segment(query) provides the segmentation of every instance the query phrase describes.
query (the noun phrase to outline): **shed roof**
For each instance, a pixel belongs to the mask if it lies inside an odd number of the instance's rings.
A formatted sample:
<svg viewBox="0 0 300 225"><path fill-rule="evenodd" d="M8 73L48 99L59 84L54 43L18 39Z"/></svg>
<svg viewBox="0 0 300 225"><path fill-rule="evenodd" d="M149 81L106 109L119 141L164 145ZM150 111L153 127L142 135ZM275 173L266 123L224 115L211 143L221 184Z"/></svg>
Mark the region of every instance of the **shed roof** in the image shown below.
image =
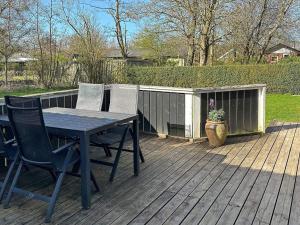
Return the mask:
<svg viewBox="0 0 300 225"><path fill-rule="evenodd" d="M299 50L295 48L291 47L290 46L285 44L280 43L266 50L266 54L269 54L274 52L280 49L285 48L297 53L300 54L300 50Z"/></svg>
<svg viewBox="0 0 300 225"><path fill-rule="evenodd" d="M13 54L10 58L9 56L8 62L11 63L20 63L24 62L37 61L38 59L31 57L29 54L25 53L17 53ZM4 61L3 57L2 59L2 63Z"/></svg>

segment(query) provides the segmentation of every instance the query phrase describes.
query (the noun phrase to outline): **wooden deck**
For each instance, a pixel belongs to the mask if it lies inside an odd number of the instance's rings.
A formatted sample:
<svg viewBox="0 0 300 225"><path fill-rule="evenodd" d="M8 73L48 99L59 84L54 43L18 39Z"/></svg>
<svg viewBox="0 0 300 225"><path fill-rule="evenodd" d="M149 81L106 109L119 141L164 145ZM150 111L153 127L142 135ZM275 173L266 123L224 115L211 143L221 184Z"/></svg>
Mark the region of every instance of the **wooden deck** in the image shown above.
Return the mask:
<svg viewBox="0 0 300 225"><path fill-rule="evenodd" d="M287 224L300 225L300 166L299 162L300 144L300 124L282 123L277 123L268 129L267 134L261 137L257 136L230 138L225 146L213 149L208 147L207 143L189 143L182 140L168 139L160 139L149 136L143 137L141 144L146 160L141 166L141 173L139 177L132 177L132 155L127 153L123 155L116 179L111 185L108 181L109 169L104 167L94 166L93 167L103 191L93 194L91 210L81 210L80 194L80 186L78 178L68 177L65 181L53 218L53 224L80 224L84 225L95 224L156 224L204 224L238 224L242 225L251 224L274 224L283 225ZM0 225L24 224L31 225L43 224L46 207L44 203L15 196L9 209L0 209ZM34 169L24 173L19 185L32 190L37 190L41 193L48 193L53 187L51 178L43 171L38 172ZM104 151L93 149L93 154L102 156Z"/></svg>

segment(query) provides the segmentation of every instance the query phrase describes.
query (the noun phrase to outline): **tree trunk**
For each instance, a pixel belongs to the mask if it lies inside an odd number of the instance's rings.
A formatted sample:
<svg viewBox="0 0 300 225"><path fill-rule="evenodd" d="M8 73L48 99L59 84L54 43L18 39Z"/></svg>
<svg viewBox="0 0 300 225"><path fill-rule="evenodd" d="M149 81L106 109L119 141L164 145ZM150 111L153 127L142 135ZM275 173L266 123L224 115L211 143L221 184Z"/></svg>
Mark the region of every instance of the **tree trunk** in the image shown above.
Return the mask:
<svg viewBox="0 0 300 225"><path fill-rule="evenodd" d="M199 64L200 66L204 66L207 65L209 54L209 47L210 49L209 39L208 35L204 34L202 36L201 34L200 41L200 51L199 49L200 60Z"/></svg>
<svg viewBox="0 0 300 225"><path fill-rule="evenodd" d="M247 44L244 50L243 55L243 64L249 64L250 60L250 52L248 44Z"/></svg>
<svg viewBox="0 0 300 225"><path fill-rule="evenodd" d="M210 51L210 55L209 53L210 57L210 65L212 66L214 63L214 45L211 45L209 49Z"/></svg>
<svg viewBox="0 0 300 225"><path fill-rule="evenodd" d="M192 66L194 64L196 48L196 38L197 20L197 1L194 1L193 4L193 10L191 11L192 17L191 30L189 35L187 36L188 40L188 65Z"/></svg>
<svg viewBox="0 0 300 225"><path fill-rule="evenodd" d="M199 53L200 55L200 59L199 66L203 66L207 65L208 61L209 49L209 47L205 47L204 49L200 49Z"/></svg>
<svg viewBox="0 0 300 225"><path fill-rule="evenodd" d="M188 55L187 59L188 65L192 66L194 64L195 54L196 49L194 48L196 47L194 41L188 41L190 42L188 46Z"/></svg>
<svg viewBox="0 0 300 225"><path fill-rule="evenodd" d="M53 0L51 0L50 3L50 8L49 25L49 52L50 56L48 57L50 57L49 64L49 74L46 83L47 81L47 85L45 86L50 87L51 85L52 74L53 64L52 66L53 60L52 43L52 31L53 27L51 26L53 26L52 22L53 16Z"/></svg>
<svg viewBox="0 0 300 225"><path fill-rule="evenodd" d="M267 48L269 45L272 39L273 35L270 35L267 40L263 47L262 48L259 54L259 56L256 62L257 64L260 63L264 55L266 50L267 50Z"/></svg>
<svg viewBox="0 0 300 225"><path fill-rule="evenodd" d="M43 48L40 36L39 17L39 11L40 7L39 5L39 1L37 1L36 4L36 29L37 39L39 51L39 57L41 68L41 69L38 68L39 79L39 83L42 84L43 84L44 80L43 78L44 74L44 65Z"/></svg>
<svg viewBox="0 0 300 225"><path fill-rule="evenodd" d="M119 0L116 0L115 13L115 17L116 29L116 33L118 44L120 48L121 52L123 58L126 59L128 55L127 54L127 46L125 39L126 41L126 36L124 40L121 24L120 11L119 12L120 5Z"/></svg>
<svg viewBox="0 0 300 225"><path fill-rule="evenodd" d="M3 57L5 58L5 86L9 85L8 84L8 57L7 56Z"/></svg>

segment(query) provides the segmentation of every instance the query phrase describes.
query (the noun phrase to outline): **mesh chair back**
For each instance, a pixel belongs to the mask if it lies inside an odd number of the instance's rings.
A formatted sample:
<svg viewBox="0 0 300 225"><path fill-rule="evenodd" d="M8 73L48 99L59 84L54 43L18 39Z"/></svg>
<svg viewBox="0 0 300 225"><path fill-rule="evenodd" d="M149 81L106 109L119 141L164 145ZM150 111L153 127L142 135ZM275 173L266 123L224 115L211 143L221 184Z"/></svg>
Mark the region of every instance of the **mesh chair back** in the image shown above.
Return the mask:
<svg viewBox="0 0 300 225"><path fill-rule="evenodd" d="M5 143L4 145L5 142L5 138L4 133L2 129L4 128L0 127L0 154L4 152L5 152Z"/></svg>
<svg viewBox="0 0 300 225"><path fill-rule="evenodd" d="M40 99L35 97L27 97L11 96L7 96L6 99L6 103L14 107L25 107L23 108L30 107L38 107L38 101L40 101Z"/></svg>
<svg viewBox="0 0 300 225"><path fill-rule="evenodd" d="M104 84L95 84L83 83L79 83L79 88L78 97L76 105L76 109L84 109L88 110L101 111L104 93Z"/></svg>
<svg viewBox="0 0 300 225"><path fill-rule="evenodd" d="M124 113L131 114L135 114L137 113L138 103L138 97L139 87L140 86L136 85L118 84L115 84L111 85L110 97L110 101L109 112Z"/></svg>
<svg viewBox="0 0 300 225"><path fill-rule="evenodd" d="M33 163L42 164L50 164L52 160L52 149L46 128L44 122L40 100L41 99L37 98L32 102L38 106L30 107L17 107L9 105L10 97L5 97L7 105L8 116L19 148L21 157L25 160L29 161Z"/></svg>

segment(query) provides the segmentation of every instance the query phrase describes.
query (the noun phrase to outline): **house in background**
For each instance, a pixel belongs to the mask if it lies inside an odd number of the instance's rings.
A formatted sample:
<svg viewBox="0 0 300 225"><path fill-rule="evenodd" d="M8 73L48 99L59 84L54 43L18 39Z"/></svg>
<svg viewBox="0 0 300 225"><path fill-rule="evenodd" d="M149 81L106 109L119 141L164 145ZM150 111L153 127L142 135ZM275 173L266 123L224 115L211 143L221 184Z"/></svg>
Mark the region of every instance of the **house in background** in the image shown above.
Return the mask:
<svg viewBox="0 0 300 225"><path fill-rule="evenodd" d="M12 55L8 60L9 63L25 63L39 60L35 58L34 58L30 55L26 53L16 53Z"/></svg>
<svg viewBox="0 0 300 225"><path fill-rule="evenodd" d="M269 48L266 52L266 58L268 63L276 63L284 58L294 56L300 56L300 50L297 49L281 43Z"/></svg>
<svg viewBox="0 0 300 225"><path fill-rule="evenodd" d="M12 68L9 69L13 69L16 74L21 75L24 71L26 63L33 62L33 61L37 61L39 59L34 58L30 55L26 53L20 52L21 53L16 53L9 57L8 62ZM1 63L4 63L4 58L2 58L1 61Z"/></svg>

